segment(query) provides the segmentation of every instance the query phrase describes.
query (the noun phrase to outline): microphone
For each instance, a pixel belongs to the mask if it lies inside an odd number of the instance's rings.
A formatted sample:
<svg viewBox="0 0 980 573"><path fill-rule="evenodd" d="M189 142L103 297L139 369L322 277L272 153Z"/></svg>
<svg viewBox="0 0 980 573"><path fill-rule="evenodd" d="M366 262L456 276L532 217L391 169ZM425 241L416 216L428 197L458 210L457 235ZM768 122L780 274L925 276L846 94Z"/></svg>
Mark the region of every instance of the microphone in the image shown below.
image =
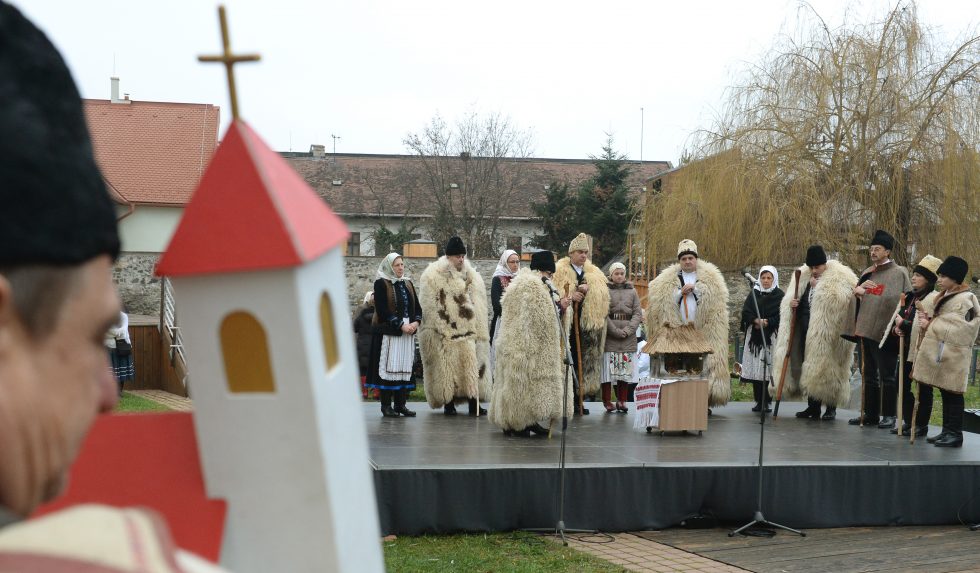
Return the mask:
<svg viewBox="0 0 980 573"><path fill-rule="evenodd" d="M753 284L758 284L758 280L748 272L743 272L743 276Z"/></svg>

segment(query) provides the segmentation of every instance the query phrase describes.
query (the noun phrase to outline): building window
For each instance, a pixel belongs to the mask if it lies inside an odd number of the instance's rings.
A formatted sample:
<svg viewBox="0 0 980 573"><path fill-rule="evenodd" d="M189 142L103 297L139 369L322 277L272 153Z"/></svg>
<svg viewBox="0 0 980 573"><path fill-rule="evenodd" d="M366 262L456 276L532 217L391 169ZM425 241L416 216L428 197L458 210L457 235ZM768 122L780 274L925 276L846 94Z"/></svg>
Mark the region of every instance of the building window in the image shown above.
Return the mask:
<svg viewBox="0 0 980 573"><path fill-rule="evenodd" d="M333 313L330 298L325 291L321 296L320 305L320 321L326 371L328 372L338 364L340 358L338 349L336 332L333 319Z"/></svg>
<svg viewBox="0 0 980 573"><path fill-rule="evenodd" d="M254 316L244 311L237 311L228 315L222 320L220 328L220 338L228 390L233 393L275 393L275 386L265 330Z"/></svg>
<svg viewBox="0 0 980 573"><path fill-rule="evenodd" d="M346 254L348 256L360 256L360 232L351 232L347 243Z"/></svg>
<svg viewBox="0 0 980 573"><path fill-rule="evenodd" d="M506 249L513 250L520 254L522 253L522 236L508 236L506 240Z"/></svg>

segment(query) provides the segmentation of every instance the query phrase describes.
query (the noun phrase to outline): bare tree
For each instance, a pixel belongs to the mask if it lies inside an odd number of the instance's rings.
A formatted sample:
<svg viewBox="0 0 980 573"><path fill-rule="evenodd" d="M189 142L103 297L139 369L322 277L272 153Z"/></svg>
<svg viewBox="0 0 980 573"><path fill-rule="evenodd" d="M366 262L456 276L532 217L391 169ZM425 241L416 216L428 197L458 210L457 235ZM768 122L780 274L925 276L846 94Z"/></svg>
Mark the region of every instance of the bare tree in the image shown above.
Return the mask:
<svg viewBox="0 0 980 573"><path fill-rule="evenodd" d="M435 208L432 230L433 238L441 245L451 236L460 235L469 246L474 256L495 257L501 244L498 235L501 214L506 213L510 205L521 200L520 190L528 180L528 166L524 159L531 157L531 137L529 133L514 126L508 118L497 113L482 117L476 113L471 113L450 126L437 114L421 132L408 134L403 143L416 157L414 164L418 185L419 200L429 201Z"/></svg>
<svg viewBox="0 0 980 573"><path fill-rule="evenodd" d="M719 246L713 259L730 266L752 263L797 261L808 242L820 242L857 264L864 259L855 253L876 227L890 230L898 240L892 256L906 263L906 247L914 246L918 254L970 253L980 239L980 36L974 35L954 46L943 46L919 24L914 1L897 5L881 21L832 28L804 3L802 23L795 36L777 41L769 56L746 71L744 82L730 90L723 112L712 127L698 133L688 153L692 160L673 177L667 190L647 200L642 222L652 256L665 252L684 234L696 233L704 243Z"/></svg>

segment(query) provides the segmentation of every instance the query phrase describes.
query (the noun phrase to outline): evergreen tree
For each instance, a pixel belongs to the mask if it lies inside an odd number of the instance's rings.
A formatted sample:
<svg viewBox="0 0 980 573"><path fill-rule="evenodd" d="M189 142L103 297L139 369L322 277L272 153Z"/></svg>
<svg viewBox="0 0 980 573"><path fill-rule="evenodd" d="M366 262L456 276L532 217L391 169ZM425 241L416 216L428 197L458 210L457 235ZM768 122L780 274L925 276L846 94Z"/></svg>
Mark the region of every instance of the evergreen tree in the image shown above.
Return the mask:
<svg viewBox="0 0 980 573"><path fill-rule="evenodd" d="M597 266L603 266L624 250L629 224L632 219L634 210L628 196L626 181L631 171L627 163L627 157L615 151L613 138L609 136L600 156L591 156L597 173L579 187L575 203L575 210L578 230L593 236L594 250L590 257Z"/></svg>
<svg viewBox="0 0 980 573"><path fill-rule="evenodd" d="M566 183L551 182L543 203L536 203L532 205L535 214L541 218L544 234L537 236L531 241L532 245L538 248L550 250L559 254L564 254L569 244L578 232L576 225L578 219L576 205L576 198Z"/></svg>

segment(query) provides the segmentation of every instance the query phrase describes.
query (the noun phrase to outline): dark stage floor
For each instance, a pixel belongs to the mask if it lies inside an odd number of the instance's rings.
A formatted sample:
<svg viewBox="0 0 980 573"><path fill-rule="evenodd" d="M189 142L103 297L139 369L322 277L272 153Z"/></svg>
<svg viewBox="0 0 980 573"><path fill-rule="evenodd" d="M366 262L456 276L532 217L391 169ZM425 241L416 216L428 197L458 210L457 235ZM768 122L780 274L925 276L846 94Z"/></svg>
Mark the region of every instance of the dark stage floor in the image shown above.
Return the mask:
<svg viewBox="0 0 980 573"><path fill-rule="evenodd" d="M963 449L936 448L919 437L915 446L884 430L847 425L856 412L839 409L837 420L830 422L799 420L792 415L804 405L783 402L780 419L769 418L766 428L765 514L769 519L800 527L955 523L957 509L973 520L980 519L980 503L961 508L980 485L980 435L966 434ZM375 467L383 529L388 533L418 533L426 531L494 530L547 525L554 522L560 432L556 426L552 439L507 437L486 419L459 415L451 418L417 403L417 419L382 418L376 404L364 404L371 458ZM750 412L751 403L734 403L715 410L703 435L671 433L664 435L632 429L632 414L606 414L601 404L590 404L591 415L571 419L567 445L567 525L617 531L671 526L690 515L709 512L721 519L749 520L755 507L759 434L758 414ZM910 491L934 491L928 502L907 502ZM481 508L478 513L452 510L457 505Z"/></svg>

